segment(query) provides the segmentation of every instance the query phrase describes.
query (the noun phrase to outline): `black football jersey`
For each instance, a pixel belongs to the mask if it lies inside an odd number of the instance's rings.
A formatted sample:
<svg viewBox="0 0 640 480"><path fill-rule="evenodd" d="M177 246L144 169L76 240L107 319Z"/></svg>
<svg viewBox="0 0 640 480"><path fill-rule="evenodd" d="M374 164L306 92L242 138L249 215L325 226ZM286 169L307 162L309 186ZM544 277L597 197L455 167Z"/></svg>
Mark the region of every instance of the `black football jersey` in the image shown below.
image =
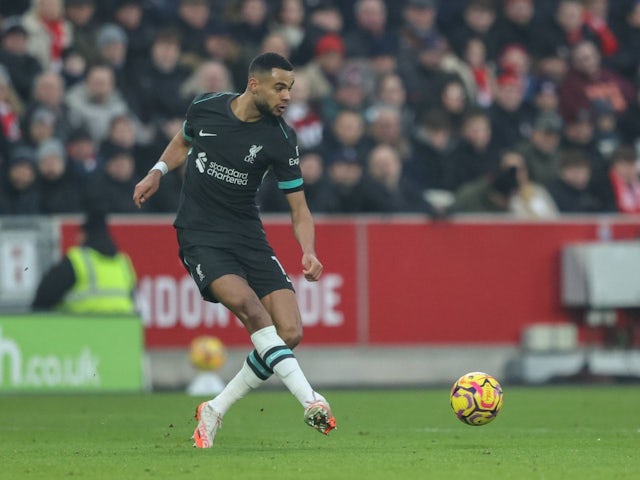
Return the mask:
<svg viewBox="0 0 640 480"><path fill-rule="evenodd" d="M296 134L281 118L266 116L255 122L242 122L231 112L230 103L239 94L231 93L207 93L195 98L188 109L183 127L183 137L192 143L187 158L185 175L180 203L174 225L179 228L217 232L235 232L248 236L258 236L263 234L259 213L255 198L264 176L270 168L278 180L279 188L286 193L303 189Z"/></svg>

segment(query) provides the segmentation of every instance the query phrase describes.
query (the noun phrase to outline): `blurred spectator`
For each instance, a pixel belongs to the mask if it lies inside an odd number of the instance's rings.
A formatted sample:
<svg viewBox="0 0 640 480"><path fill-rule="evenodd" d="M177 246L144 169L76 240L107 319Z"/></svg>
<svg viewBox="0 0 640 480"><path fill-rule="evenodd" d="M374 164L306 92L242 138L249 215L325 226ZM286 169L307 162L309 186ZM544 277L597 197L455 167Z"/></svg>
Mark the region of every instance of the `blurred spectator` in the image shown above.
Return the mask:
<svg viewBox="0 0 640 480"><path fill-rule="evenodd" d="M615 112L609 102L595 101L593 106L595 147L603 158L608 158L622 141L619 131L618 124L618 118Z"/></svg>
<svg viewBox="0 0 640 480"><path fill-rule="evenodd" d="M443 190L447 188L446 181L446 173L454 143L450 120L446 114L440 110L431 110L426 112L416 128L412 137L412 156L405 164L405 172L408 178L421 190Z"/></svg>
<svg viewBox="0 0 640 480"><path fill-rule="evenodd" d="M498 152L492 143L492 129L490 120L485 112L475 110L468 113L465 117L462 124L460 141L452 153L445 176L445 185L447 190L455 191L463 184L476 179L492 171L498 163Z"/></svg>
<svg viewBox="0 0 640 480"><path fill-rule="evenodd" d="M569 63L568 58L556 56L549 56L536 59L536 77L539 79L548 79L558 85L562 82L569 69Z"/></svg>
<svg viewBox="0 0 640 480"><path fill-rule="evenodd" d="M92 59L98 56L98 52L96 43L97 31L97 22L95 18L96 8L94 0L64 0L65 16L71 26L73 33L73 46L85 59Z"/></svg>
<svg viewBox="0 0 640 480"><path fill-rule="evenodd" d="M79 175L81 179L85 180L90 174L96 170L98 166L97 151L96 143L87 129L83 126L71 131L67 139L67 157L70 169Z"/></svg>
<svg viewBox="0 0 640 480"><path fill-rule="evenodd" d="M32 124L32 117L39 111L44 110L52 114L54 118L54 136L65 140L71 129L68 116L69 112L67 105L64 102L64 82L60 74L50 71L39 74L34 80L34 86L32 96L23 120L23 125L27 126Z"/></svg>
<svg viewBox="0 0 640 480"><path fill-rule="evenodd" d="M379 198L374 197L370 198L370 191L367 191L363 177L364 170L361 161L353 149L347 149L336 153L329 157L327 163L327 170L332 190L333 204L329 213L352 213L378 211L382 208Z"/></svg>
<svg viewBox="0 0 640 480"><path fill-rule="evenodd" d="M595 135L596 131L593 118L588 112L582 111L575 117L564 122L564 136L561 145L561 150L578 151L590 161L590 174L589 191L597 197L602 208L606 205L610 206L610 185L607 177L608 167L606 160L601 154L598 148Z"/></svg>
<svg viewBox="0 0 640 480"><path fill-rule="evenodd" d="M486 48L481 39L473 37L468 40L463 53L463 59L469 65L473 79L473 88L470 89L471 99L477 106L485 108L490 106L493 101L496 81L494 67L487 61L486 54Z"/></svg>
<svg viewBox="0 0 640 480"><path fill-rule="evenodd" d="M505 73L498 77L495 100L489 111L493 131L501 133L495 137L494 144L500 149L512 147L530 136L534 113L531 108L524 101L524 86L520 77L512 73Z"/></svg>
<svg viewBox="0 0 640 480"><path fill-rule="evenodd" d="M134 118L127 114L123 114L114 117L111 119L107 136L100 146L98 153L99 163L104 163L105 159L105 155L109 155L111 150L111 146L114 145L131 152L136 162L136 174L142 176L147 173L157 159L156 157L147 157L146 150L141 143L137 124Z"/></svg>
<svg viewBox="0 0 640 480"><path fill-rule="evenodd" d="M407 101L417 114L420 110L433 107L438 104L438 98L446 82L453 78L461 78L452 66L454 56L448 52L448 48L445 38L438 35L434 35L427 38L421 47L413 63L399 64L399 71L407 90Z"/></svg>
<svg viewBox="0 0 640 480"><path fill-rule="evenodd" d="M616 31L619 40L619 47L617 52L612 57L608 59L608 64L628 79L638 79L640 63L640 1L630 1L624 20Z"/></svg>
<svg viewBox="0 0 640 480"><path fill-rule="evenodd" d="M41 72L42 68L37 59L28 53L27 46L27 31L21 23L19 17L14 17L4 20L0 34L0 64L4 65L7 70L12 83L21 100L25 104L29 102L30 97L32 90L34 78Z"/></svg>
<svg viewBox="0 0 640 480"><path fill-rule="evenodd" d="M403 162L411 157L411 145L402 127L402 121L400 109L392 106L381 105L369 110L368 127L367 133L372 145L384 144L392 147Z"/></svg>
<svg viewBox="0 0 640 480"><path fill-rule="evenodd" d="M39 180L40 202L40 213L45 214L78 213L82 211L83 205L82 185L77 174L68 168L63 143L56 139L49 139L41 144L37 151L37 167Z"/></svg>
<svg viewBox="0 0 640 480"><path fill-rule="evenodd" d="M128 113L129 109L120 92L116 88L113 70L109 66L102 64L92 65L87 74L86 80L71 88L66 95L66 103L69 109L69 120L72 127L77 128L82 126L88 129L94 141L99 142L106 137L111 119L116 116Z"/></svg>
<svg viewBox="0 0 640 480"><path fill-rule="evenodd" d="M22 22L28 33L28 50L40 63L44 70L52 68L58 72L61 67L63 51L73 43L73 29L71 25L63 16L63 0L34 0L30 8L23 16Z"/></svg>
<svg viewBox="0 0 640 480"><path fill-rule="evenodd" d="M414 123L414 113L408 106L406 101L407 97L405 88L401 78L396 72L380 75L377 80L370 109L375 108L380 105L396 108L400 111L402 127L403 132L410 133Z"/></svg>
<svg viewBox="0 0 640 480"><path fill-rule="evenodd" d="M538 35L540 26L536 20L536 6L534 0L503 0L504 4L501 15L496 22L496 43L500 46L515 44L521 45L530 53L534 52L535 43L540 40Z"/></svg>
<svg viewBox="0 0 640 480"><path fill-rule="evenodd" d="M364 59L373 56L374 52L383 51L391 52L393 55L397 50L397 42L396 35L388 28L387 21L387 8L385 4L382 0L357 0L354 4L354 10L355 24L347 28L345 35L346 53L347 58L355 58Z"/></svg>
<svg viewBox="0 0 640 480"><path fill-rule="evenodd" d="M591 30L596 35L603 57L609 57L615 54L619 47L619 42L609 25L609 0L585 0L584 22L585 26Z"/></svg>
<svg viewBox="0 0 640 480"><path fill-rule="evenodd" d="M344 65L338 76L337 84L330 95L322 100L321 105L321 116L325 124L332 122L338 112L344 109L349 109L363 112L369 104L370 95L373 89L373 79L366 62L360 61L350 61Z"/></svg>
<svg viewBox="0 0 640 480"><path fill-rule="evenodd" d="M329 125L331 130L327 132L326 138L323 144L325 160L341 156L353 157L363 164L369 149L369 145L365 137L365 120L359 111L345 109L338 113L333 123ZM343 152L349 152L347 155Z"/></svg>
<svg viewBox="0 0 640 480"><path fill-rule="evenodd" d="M518 150L524 157L531 180L547 186L558 178L558 167L560 151L559 147L562 131L562 120L559 115L551 112L545 112L538 115L533 125L533 130L530 138L521 142L518 146Z"/></svg>
<svg viewBox="0 0 640 480"><path fill-rule="evenodd" d="M559 178L549 185L548 189L561 213L591 213L604 211L603 206L598 198L590 191L589 186L592 172L589 158L582 152L578 150L565 150L561 155L559 167Z"/></svg>
<svg viewBox="0 0 640 480"><path fill-rule="evenodd" d="M509 200L509 211L514 214L517 218L530 219L552 219L557 217L559 212L555 202L546 188L542 185L531 180L527 167L525 159L520 153L514 150L507 150L502 153L500 163L501 169L513 167L516 169L516 179L518 186L517 190L512 194Z"/></svg>
<svg viewBox="0 0 640 480"><path fill-rule="evenodd" d="M178 33L181 40L181 52L187 59L187 61L193 69L206 55L204 49L205 39L206 33L212 22L211 8L208 0L178 0L177 16L175 20L175 28Z"/></svg>
<svg viewBox="0 0 640 480"><path fill-rule="evenodd" d="M18 145L12 149L9 159L6 178L4 184L0 190L0 213L11 215L30 215L39 213L40 203L40 194L36 180L36 154L34 150L24 146Z"/></svg>
<svg viewBox="0 0 640 480"><path fill-rule="evenodd" d="M276 32L271 32L264 38L260 45L258 53L262 53L273 52L277 53L287 59L291 57L291 50L287 42L285 37L281 34ZM248 63L247 68L248 70Z"/></svg>
<svg viewBox="0 0 640 480"><path fill-rule="evenodd" d="M536 84L535 79L531 71L531 57L522 45L516 44L507 44L501 48L498 61L498 72L499 76L503 74L512 74L519 78L523 88L524 100L528 103L533 95Z"/></svg>
<svg viewBox="0 0 640 480"><path fill-rule="evenodd" d="M127 48L128 40L125 32L119 25L108 23L102 26L98 31L96 41L97 53L95 57L100 59L100 61L110 66L114 73L118 90L122 92L129 103L135 100L135 94L130 86L131 81L127 67Z"/></svg>
<svg viewBox="0 0 640 480"><path fill-rule="evenodd" d="M452 213L509 213L509 209L512 198L518 190L519 186L517 178L517 167L510 165L499 166L494 173L487 173L475 179L462 184L455 192L455 201L452 208Z"/></svg>
<svg viewBox="0 0 640 480"><path fill-rule="evenodd" d="M330 183L325 173L324 161L318 151L309 151L300 155L300 167L304 185L305 196L310 209L313 213L325 213L335 209L333 206L334 200Z"/></svg>
<svg viewBox="0 0 640 480"><path fill-rule="evenodd" d="M72 47L69 47L63 51L61 68L59 72L63 76L65 88L69 88L84 80L88 67L88 59L81 54L78 50Z"/></svg>
<svg viewBox="0 0 640 480"><path fill-rule="evenodd" d="M583 41L576 44L571 51L572 67L561 84L559 93L560 101L560 111L564 119L575 116L580 111L592 111L596 102L608 102L618 116L622 116L633 102L637 102L637 94L636 89L631 82L615 72L602 65L600 53L593 42Z"/></svg>
<svg viewBox="0 0 640 480"><path fill-rule="evenodd" d="M142 211L133 204L132 193L137 181L135 174L135 161L131 151L123 147L111 143L107 143L101 146L100 152L102 159L100 169L95 172L92 181L92 186L105 204L108 212L115 213L138 213Z"/></svg>
<svg viewBox="0 0 640 480"><path fill-rule="evenodd" d="M611 157L611 166L609 172L609 177L612 187L616 209L620 212L625 213L640 213L640 163L634 148L626 145L620 145L613 153Z"/></svg>
<svg viewBox="0 0 640 480"><path fill-rule="evenodd" d="M223 62L230 72L231 77L234 82L234 91L241 91L246 86L242 83L246 77L246 59L242 56L243 52L240 45L231 35L231 30L228 25L216 23L208 29L205 39L205 50L208 57Z"/></svg>
<svg viewBox="0 0 640 480"><path fill-rule="evenodd" d="M420 190L403 175L403 161L397 150L388 144L381 144L376 146L370 151L367 161L367 175L374 185L370 188L374 189L373 195L380 203L372 207L382 212L392 213L396 212L415 213L425 213L430 210L428 204L424 199Z"/></svg>
<svg viewBox="0 0 640 480"><path fill-rule="evenodd" d="M331 1L322 0L311 8L307 20L304 38L299 46L293 59L294 64L301 65L307 64L316 54L316 50L319 39L328 33L340 35L344 27L344 23L342 13L335 3Z"/></svg>
<svg viewBox="0 0 640 480"><path fill-rule="evenodd" d="M468 91L464 88L462 81L458 77L453 77L446 81L443 86L434 108L441 110L447 114L453 130L458 133L464 118L470 107L470 100L468 95Z"/></svg>
<svg viewBox="0 0 640 480"><path fill-rule="evenodd" d="M232 23L231 28L231 34L241 47L243 51L242 56L245 58L253 58L258 52L260 45L269 32L268 23L268 6L266 0L240 0L240 5L237 20Z"/></svg>
<svg viewBox="0 0 640 480"><path fill-rule="evenodd" d="M570 51L579 43L585 40L595 42L599 46L597 34L584 23L585 15L585 8L583 0L559 0L554 14L553 21L544 26L544 35L540 35L538 40L535 44L535 55L538 57L559 57L565 59L569 59Z"/></svg>
<svg viewBox="0 0 640 480"><path fill-rule="evenodd" d="M557 113L559 109L558 85L552 80L547 78L537 78L533 94L530 103L537 113Z"/></svg>
<svg viewBox="0 0 640 480"><path fill-rule="evenodd" d="M284 38L291 52L295 52L290 58L295 57L295 53L303 41L305 34L305 6L302 0L282 0L276 12L274 25L271 27L272 32L281 34Z"/></svg>
<svg viewBox="0 0 640 480"><path fill-rule="evenodd" d="M79 229L77 245L69 249L63 259L46 272L40 281L32 305L33 310L57 310L77 314L135 314L134 291L136 284L136 275L130 258L124 253L119 251L108 230L104 212L88 212L86 219Z"/></svg>
<svg viewBox="0 0 640 480"><path fill-rule="evenodd" d="M379 77L388 74L395 73L397 70L398 59L397 61L397 52L395 48L389 45L385 45L381 44L372 48L369 53L367 60L372 72L375 77Z"/></svg>
<svg viewBox="0 0 640 480"><path fill-rule="evenodd" d="M543 186L530 181L524 159L521 154L513 150L506 150L501 154L498 167L495 173L489 174L463 185L456 193L455 203L453 208L455 212L464 213L480 212L493 213L512 213L515 217L528 219L541 218L555 218L558 214L558 210L551 196Z"/></svg>
<svg viewBox="0 0 640 480"><path fill-rule="evenodd" d="M181 51L181 46L180 38L174 30L161 30L156 36L151 48L150 58L138 65L135 71L140 109L137 113L142 121L146 123L156 117L167 118L182 114L186 107L187 101L178 95L181 86L191 74L190 70L179 63Z"/></svg>
<svg viewBox="0 0 640 480"><path fill-rule="evenodd" d="M190 101L196 96L203 93L212 92L229 92L234 90L234 87L229 70L221 61L215 60L209 60L201 63L191 75L180 87L180 95L186 100ZM298 82L298 78L296 78L296 83Z"/></svg>
<svg viewBox="0 0 640 480"><path fill-rule="evenodd" d="M314 101L330 96L338 81L338 76L344 65L345 46L341 37L334 33L328 33L319 38L315 46L313 58L303 67L299 71L307 76L309 83L309 100Z"/></svg>
<svg viewBox="0 0 640 480"><path fill-rule="evenodd" d="M448 37L453 49L458 55L462 56L464 51L465 46L470 38L476 38L481 39L486 48L487 58L491 60L495 59L498 51L496 23L496 9L493 0L468 0L468 1L462 13L462 22L452 29Z"/></svg>
<svg viewBox="0 0 640 480"><path fill-rule="evenodd" d="M304 72L296 73L296 80L291 91L291 97L289 105L284 114L284 118L291 127L296 131L299 147L302 151L320 148L323 138L323 124L320 116L315 104L310 101L309 76Z"/></svg>
<svg viewBox="0 0 640 480"><path fill-rule="evenodd" d="M30 122L26 127L24 143L36 150L42 143L55 137L55 116L48 108L40 107L34 111L30 118Z"/></svg>
<svg viewBox="0 0 640 480"><path fill-rule="evenodd" d="M408 0L404 2L402 13L402 23L399 30L399 54L400 62L407 61L416 56L422 45L426 42L428 38L438 34L437 24L436 24L438 9L436 0Z"/></svg>
<svg viewBox="0 0 640 480"><path fill-rule="evenodd" d="M155 28L151 23L143 7L144 0L114 0L115 8L113 15L113 21L122 28L126 34L128 40L127 47L127 57L132 64L136 64L147 56L148 52L153 41Z"/></svg>

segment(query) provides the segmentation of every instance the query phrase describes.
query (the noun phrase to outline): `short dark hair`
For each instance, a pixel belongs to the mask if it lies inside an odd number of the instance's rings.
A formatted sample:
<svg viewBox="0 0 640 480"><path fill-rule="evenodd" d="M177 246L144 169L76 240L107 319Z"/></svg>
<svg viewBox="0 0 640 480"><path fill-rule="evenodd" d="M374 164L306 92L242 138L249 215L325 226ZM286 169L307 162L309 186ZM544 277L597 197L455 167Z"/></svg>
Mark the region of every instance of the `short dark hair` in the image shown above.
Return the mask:
<svg viewBox="0 0 640 480"><path fill-rule="evenodd" d="M613 152L611 156L611 163L624 162L631 163L635 163L637 156L635 148L629 145L624 144L617 147Z"/></svg>
<svg viewBox="0 0 640 480"><path fill-rule="evenodd" d="M293 66L285 57L273 52L266 52L255 57L252 61L249 67L249 75L259 73L270 72L272 68L276 68L288 71L293 71Z"/></svg>

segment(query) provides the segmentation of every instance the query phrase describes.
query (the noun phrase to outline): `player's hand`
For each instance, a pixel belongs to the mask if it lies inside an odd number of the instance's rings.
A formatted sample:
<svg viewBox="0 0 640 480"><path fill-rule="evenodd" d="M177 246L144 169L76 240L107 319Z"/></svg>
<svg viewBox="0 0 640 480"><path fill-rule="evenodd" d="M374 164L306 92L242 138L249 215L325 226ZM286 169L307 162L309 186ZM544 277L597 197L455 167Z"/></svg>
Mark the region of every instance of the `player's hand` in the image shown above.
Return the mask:
<svg viewBox="0 0 640 480"><path fill-rule="evenodd" d="M320 277L323 271L323 266L314 254L309 253L305 253L302 258L303 273L306 280L312 282L317 281Z"/></svg>
<svg viewBox="0 0 640 480"><path fill-rule="evenodd" d="M133 200L137 207L140 208L144 202L148 199L158 190L163 173L156 169L152 169L135 187L133 195Z"/></svg>

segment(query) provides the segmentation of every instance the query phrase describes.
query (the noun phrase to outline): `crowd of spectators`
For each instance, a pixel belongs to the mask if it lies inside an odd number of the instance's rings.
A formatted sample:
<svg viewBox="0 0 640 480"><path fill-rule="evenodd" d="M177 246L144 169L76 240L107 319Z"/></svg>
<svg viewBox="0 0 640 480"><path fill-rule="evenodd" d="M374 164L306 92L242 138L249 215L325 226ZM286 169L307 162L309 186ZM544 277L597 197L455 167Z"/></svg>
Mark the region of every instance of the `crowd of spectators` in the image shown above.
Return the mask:
<svg viewBox="0 0 640 480"><path fill-rule="evenodd" d="M297 132L308 203L314 213L373 213L420 212L438 216L460 212L503 212L526 218L552 218L562 213L640 212L640 0L369 0L153 0L17 0L0 3L0 215L79 213L89 199L99 199L110 213L163 213L176 211L182 172L174 171L163 179L161 190L139 211L132 202L133 187L155 162L169 139L180 130L187 106L195 95L209 91L244 91L249 60L263 51L275 51L290 59L297 73L285 119ZM257 197L264 212L286 211L286 203L273 178L267 177Z"/></svg>

